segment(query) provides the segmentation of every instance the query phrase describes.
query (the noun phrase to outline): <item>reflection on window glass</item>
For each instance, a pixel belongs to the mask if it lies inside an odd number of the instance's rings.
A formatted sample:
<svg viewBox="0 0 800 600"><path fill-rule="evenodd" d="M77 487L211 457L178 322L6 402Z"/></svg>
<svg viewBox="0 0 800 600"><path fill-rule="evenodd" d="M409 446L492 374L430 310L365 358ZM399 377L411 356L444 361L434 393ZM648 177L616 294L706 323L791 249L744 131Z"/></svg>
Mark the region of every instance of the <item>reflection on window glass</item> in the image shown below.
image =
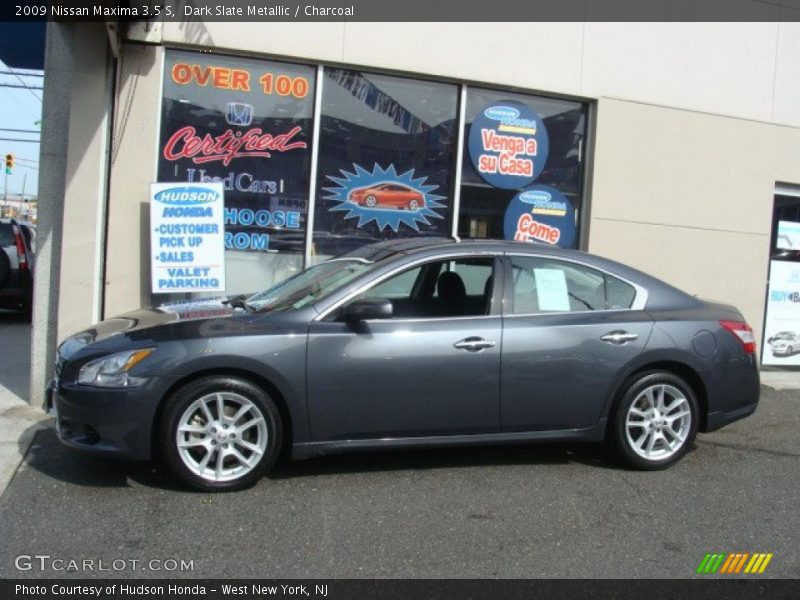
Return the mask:
<svg viewBox="0 0 800 600"><path fill-rule="evenodd" d="M315 261L348 252L365 244L396 237L449 235L451 219L450 208L455 169L454 161L457 137L456 124L458 89L455 85L341 69L326 69L323 83L316 210L312 251Z"/></svg>
<svg viewBox="0 0 800 600"><path fill-rule="evenodd" d="M544 312L579 312L599 310L627 309L631 307L635 298L635 289L630 284L602 272L583 265L544 258L520 257L512 257L514 285L513 310L514 314L530 314Z"/></svg>
<svg viewBox="0 0 800 600"><path fill-rule="evenodd" d="M369 268L370 264L360 260L336 260L316 265L298 273L282 282L247 299L247 303L260 312L277 312L286 310L303 308L310 303L323 299Z"/></svg>
<svg viewBox="0 0 800 600"><path fill-rule="evenodd" d="M586 110L584 104L573 101L470 87L467 92L462 178L458 232L460 236L474 238L514 239L513 232L509 233L505 224L506 212L512 209L512 201L521 190L530 189L541 191L549 190L549 195L564 197L572 205L564 217L574 220L582 208L583 146L586 133ZM470 129L476 118L487 113L497 120L496 136L487 136L486 145L498 149L496 154L500 154L512 146L514 141L527 142L531 137L517 132L526 130L529 134L536 129L526 129L526 108L542 119L534 125L545 128L547 144L546 159L541 167L536 164L532 181L520 177L521 186L514 188L498 187L497 177L483 176L477 172L470 154L469 141ZM552 243L554 238L548 226L553 223L544 217L545 227L539 228L530 219L522 221L527 238ZM527 166L524 160L503 165L505 172L525 173ZM501 117L519 113L520 124L502 125ZM560 210L561 206L551 204L542 207L538 214L553 216L553 209ZM573 234L563 246L577 247L577 235ZM522 209L538 200L535 195L522 203ZM517 160L527 158L522 148L517 148ZM543 152L531 159L532 163L537 163ZM543 145L541 131L538 142ZM551 199L545 194L545 201Z"/></svg>
<svg viewBox="0 0 800 600"><path fill-rule="evenodd" d="M375 286L363 294L362 297L369 298L407 299L411 296L414 284L418 279L423 267L419 267L410 269Z"/></svg>

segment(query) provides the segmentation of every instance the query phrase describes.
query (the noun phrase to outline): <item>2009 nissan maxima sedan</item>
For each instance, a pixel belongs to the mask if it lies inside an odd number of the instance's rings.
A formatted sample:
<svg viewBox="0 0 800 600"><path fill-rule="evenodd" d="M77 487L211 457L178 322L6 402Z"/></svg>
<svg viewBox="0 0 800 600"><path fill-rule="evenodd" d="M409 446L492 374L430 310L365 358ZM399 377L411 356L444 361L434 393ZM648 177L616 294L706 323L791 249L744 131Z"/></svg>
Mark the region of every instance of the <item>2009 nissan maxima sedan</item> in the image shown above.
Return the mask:
<svg viewBox="0 0 800 600"><path fill-rule="evenodd" d="M660 470L685 455L698 431L710 432L754 412L760 389L753 333L735 307L702 301L634 269L588 254L519 242L398 241L370 245L349 255L318 264L265 291L246 298L218 299L135 311L101 323L64 341L59 347L52 393L60 439L67 445L109 455L138 459L159 458L188 485L207 490L242 488L268 472L285 445L295 458L352 450L560 440L610 442L629 466Z"/></svg>

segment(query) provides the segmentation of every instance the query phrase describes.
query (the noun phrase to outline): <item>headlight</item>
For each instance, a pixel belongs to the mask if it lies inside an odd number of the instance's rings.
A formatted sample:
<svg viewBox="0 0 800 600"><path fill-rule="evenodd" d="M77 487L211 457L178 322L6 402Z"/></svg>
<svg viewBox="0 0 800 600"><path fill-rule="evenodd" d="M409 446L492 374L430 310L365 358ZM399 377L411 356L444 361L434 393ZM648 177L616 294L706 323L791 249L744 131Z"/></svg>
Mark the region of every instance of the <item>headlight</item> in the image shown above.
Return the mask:
<svg viewBox="0 0 800 600"><path fill-rule="evenodd" d="M103 387L130 387L138 385L144 382L144 378L131 377L128 373L134 366L153 352L155 348L149 348L112 354L86 363L80 370L77 381L82 384Z"/></svg>

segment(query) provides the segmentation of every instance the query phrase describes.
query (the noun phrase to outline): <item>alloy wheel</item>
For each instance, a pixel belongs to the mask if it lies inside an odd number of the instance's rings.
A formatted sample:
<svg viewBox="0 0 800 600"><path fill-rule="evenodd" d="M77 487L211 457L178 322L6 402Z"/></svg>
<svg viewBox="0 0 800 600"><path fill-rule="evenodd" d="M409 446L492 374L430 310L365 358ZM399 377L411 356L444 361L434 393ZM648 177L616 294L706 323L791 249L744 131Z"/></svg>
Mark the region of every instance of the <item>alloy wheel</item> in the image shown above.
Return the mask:
<svg viewBox="0 0 800 600"><path fill-rule="evenodd" d="M639 456L647 460L662 460L671 457L683 447L690 433L692 424L692 415L690 405L685 394L674 386L660 383L644 388L635 398L627 412L625 426L627 441L631 449Z"/></svg>
<svg viewBox="0 0 800 600"><path fill-rule="evenodd" d="M267 422L259 407L243 395L231 392L218 392L204 395L190 404L178 419L176 442L179 456L187 468L199 477L212 482L231 481L243 477L256 467L266 452L269 436Z"/></svg>

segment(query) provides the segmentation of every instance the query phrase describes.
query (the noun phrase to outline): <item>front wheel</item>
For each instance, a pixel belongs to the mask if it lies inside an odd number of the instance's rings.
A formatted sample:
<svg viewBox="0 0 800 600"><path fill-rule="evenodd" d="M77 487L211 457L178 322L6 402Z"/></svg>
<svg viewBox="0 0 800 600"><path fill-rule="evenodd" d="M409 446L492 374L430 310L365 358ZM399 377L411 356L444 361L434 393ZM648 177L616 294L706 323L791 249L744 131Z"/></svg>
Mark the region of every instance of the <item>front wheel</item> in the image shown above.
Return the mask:
<svg viewBox="0 0 800 600"><path fill-rule="evenodd" d="M665 371L652 371L633 377L625 387L614 417L613 439L619 456L630 466L644 470L654 470L666 468L681 459L689 449L696 435L699 417L698 403L691 386L680 377Z"/></svg>
<svg viewBox="0 0 800 600"><path fill-rule="evenodd" d="M161 455L169 469L191 488L207 491L226 491L244 488L254 483L274 465L282 445L282 429L280 415L273 401L266 392L249 381L235 377L215 376L199 379L181 388L167 400L161 425L159 442Z"/></svg>

